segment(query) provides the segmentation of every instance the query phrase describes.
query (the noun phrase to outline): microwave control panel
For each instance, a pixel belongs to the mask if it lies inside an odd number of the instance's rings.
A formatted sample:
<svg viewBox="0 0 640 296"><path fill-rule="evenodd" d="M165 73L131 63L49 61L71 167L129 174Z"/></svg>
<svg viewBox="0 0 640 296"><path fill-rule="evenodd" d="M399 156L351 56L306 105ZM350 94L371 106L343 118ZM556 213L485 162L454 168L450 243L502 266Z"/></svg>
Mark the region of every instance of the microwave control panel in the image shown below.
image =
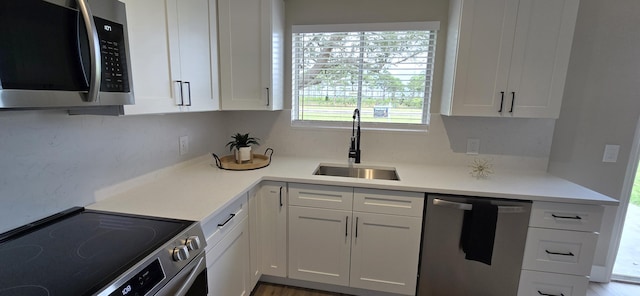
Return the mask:
<svg viewBox="0 0 640 296"><path fill-rule="evenodd" d="M129 92L130 90L127 69L126 52L124 40L124 32L122 24L112 22L96 17L94 17L100 43L102 70L100 91L105 92Z"/></svg>

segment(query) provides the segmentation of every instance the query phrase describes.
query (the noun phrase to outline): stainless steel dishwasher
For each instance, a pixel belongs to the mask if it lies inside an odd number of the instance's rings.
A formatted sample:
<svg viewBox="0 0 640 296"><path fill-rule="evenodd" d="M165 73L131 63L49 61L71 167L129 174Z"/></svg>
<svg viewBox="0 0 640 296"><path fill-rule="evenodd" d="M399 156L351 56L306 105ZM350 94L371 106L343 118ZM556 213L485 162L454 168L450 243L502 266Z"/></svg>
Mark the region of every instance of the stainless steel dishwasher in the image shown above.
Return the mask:
<svg viewBox="0 0 640 296"><path fill-rule="evenodd" d="M531 207L531 202L516 200L479 198L471 197L428 194L423 229L423 237L418 289L418 296L464 295L489 296L513 296L517 294L523 256ZM465 212L471 213L474 203L489 204L497 206L497 215L494 211L495 225L495 236L492 241L493 245L490 265L485 263L466 259L465 253L461 247L461 234L465 217Z"/></svg>

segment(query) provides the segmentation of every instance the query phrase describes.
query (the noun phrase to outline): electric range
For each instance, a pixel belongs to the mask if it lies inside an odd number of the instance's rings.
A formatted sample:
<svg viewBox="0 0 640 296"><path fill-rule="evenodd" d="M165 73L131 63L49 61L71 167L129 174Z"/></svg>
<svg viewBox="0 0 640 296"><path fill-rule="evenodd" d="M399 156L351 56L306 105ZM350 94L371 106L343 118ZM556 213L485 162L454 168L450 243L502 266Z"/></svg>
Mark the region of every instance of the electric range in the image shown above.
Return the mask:
<svg viewBox="0 0 640 296"><path fill-rule="evenodd" d="M185 283L166 285L183 270L198 265L197 269L184 271L191 276L179 276L185 280L193 282L195 272L206 275L204 256L205 239L199 222L87 210L80 208L74 208L24 226L0 235L0 296L63 295L169 295L179 292L186 295Z"/></svg>

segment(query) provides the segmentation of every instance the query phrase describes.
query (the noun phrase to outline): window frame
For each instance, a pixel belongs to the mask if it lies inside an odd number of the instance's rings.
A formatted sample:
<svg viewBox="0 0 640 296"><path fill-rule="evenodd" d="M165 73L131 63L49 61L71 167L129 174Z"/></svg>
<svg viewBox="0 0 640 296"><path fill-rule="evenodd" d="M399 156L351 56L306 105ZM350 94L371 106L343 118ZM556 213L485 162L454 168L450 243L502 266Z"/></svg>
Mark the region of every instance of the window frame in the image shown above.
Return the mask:
<svg viewBox="0 0 640 296"><path fill-rule="evenodd" d="M397 131L418 131L425 132L428 130L430 119L430 109L433 86L436 58L436 53L438 34L440 27L440 21L421 21L419 22L368 23L342 24L300 25L293 25L291 35L292 41L291 56L292 66L292 82L291 86L292 92L291 126L296 127L331 128L352 128L352 121L346 121L301 120L297 119L299 115L299 97L296 89L295 91L297 73L294 69L298 63L295 60L296 56L293 52L295 39L295 34L303 33L342 32L392 31L434 31L435 35L433 49L431 53L433 60L431 67L431 80L426 82L432 83L429 88L430 92L429 95L425 86L425 94L423 98L422 123L418 124L412 123L365 122L360 123L363 129ZM358 106L362 103L358 100L357 104Z"/></svg>

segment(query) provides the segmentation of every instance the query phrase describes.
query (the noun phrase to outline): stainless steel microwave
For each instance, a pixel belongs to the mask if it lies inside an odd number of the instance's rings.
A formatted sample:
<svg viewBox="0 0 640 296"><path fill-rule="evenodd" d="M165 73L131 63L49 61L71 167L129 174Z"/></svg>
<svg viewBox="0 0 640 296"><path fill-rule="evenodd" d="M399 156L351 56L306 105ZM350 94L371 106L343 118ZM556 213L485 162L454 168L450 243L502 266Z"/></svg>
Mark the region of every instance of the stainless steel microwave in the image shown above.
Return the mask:
<svg viewBox="0 0 640 296"><path fill-rule="evenodd" d="M120 106L134 103L125 8L125 4L117 0L2 0L0 4L0 109L27 108L59 108Z"/></svg>

